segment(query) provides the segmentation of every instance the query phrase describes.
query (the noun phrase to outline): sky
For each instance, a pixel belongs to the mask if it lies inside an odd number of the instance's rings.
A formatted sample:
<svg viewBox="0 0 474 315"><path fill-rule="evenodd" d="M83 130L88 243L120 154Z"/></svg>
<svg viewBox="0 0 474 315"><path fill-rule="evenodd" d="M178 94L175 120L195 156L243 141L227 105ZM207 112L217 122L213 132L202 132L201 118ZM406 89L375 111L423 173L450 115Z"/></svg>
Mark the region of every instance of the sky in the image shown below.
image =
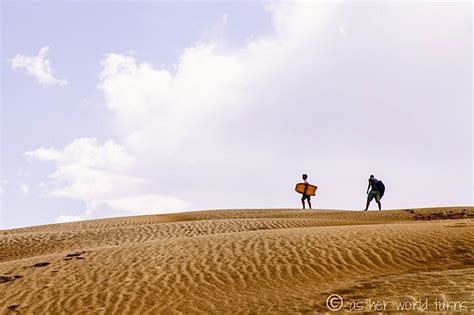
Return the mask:
<svg viewBox="0 0 474 315"><path fill-rule="evenodd" d="M473 194L472 11L472 2L169 2L42 2L2 1L1 6L1 122L0 225L2 229L97 218L210 209L247 208L300 208L300 197L293 188L307 172L309 182L319 187L312 203L314 208L363 210L369 176L373 174L385 183L386 193L381 202L386 209L440 206L473 205Z"/></svg>

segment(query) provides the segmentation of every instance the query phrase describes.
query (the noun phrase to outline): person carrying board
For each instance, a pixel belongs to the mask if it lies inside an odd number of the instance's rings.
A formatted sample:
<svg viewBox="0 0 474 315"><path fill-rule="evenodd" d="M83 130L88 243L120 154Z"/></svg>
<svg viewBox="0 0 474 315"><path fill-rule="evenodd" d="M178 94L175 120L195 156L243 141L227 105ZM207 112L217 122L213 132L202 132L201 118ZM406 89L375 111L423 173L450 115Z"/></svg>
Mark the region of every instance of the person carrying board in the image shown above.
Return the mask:
<svg viewBox="0 0 474 315"><path fill-rule="evenodd" d="M305 200L307 200L309 208L310 210L311 208L311 196L308 194L307 193L308 186L309 184L307 180L308 176L307 174L303 174L302 177L303 181L304 179L305 189L303 195L301 199L303 207L304 210L305 208Z"/></svg>

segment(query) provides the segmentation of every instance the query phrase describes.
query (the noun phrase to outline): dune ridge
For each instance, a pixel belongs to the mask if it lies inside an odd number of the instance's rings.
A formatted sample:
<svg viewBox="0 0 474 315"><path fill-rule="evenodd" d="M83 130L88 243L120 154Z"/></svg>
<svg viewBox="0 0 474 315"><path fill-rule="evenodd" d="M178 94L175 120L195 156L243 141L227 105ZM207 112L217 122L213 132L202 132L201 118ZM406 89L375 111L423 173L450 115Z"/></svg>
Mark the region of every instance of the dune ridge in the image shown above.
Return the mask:
<svg viewBox="0 0 474 315"><path fill-rule="evenodd" d="M51 313L105 314L182 313L314 313L330 312L325 302L328 295L337 294L344 298L343 310L349 311L350 301L359 300L366 306L370 300L391 301L384 311L396 311L395 302L412 301L423 298L445 302L462 301L468 312L474 311L474 206L380 211L367 211L272 209L218 210L104 219L48 225L0 231L0 277L0 311L5 312L42 313L46 310ZM434 304L430 303L428 310L435 311ZM42 263L50 263L43 266L33 267Z"/></svg>

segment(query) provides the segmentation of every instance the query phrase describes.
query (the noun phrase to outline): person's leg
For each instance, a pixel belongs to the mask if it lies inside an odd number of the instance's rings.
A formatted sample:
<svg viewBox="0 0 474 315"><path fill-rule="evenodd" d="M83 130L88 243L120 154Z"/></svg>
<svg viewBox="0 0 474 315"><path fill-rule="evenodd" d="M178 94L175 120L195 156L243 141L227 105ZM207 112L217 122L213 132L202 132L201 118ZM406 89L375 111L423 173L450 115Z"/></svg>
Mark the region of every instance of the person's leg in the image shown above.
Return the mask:
<svg viewBox="0 0 474 315"><path fill-rule="evenodd" d="M375 198L378 205L379 211L381 211L381 207L380 194L378 191Z"/></svg>
<svg viewBox="0 0 474 315"><path fill-rule="evenodd" d="M370 203L373 198L372 192L369 192L367 199L366 207L364 211L367 211L369 207Z"/></svg>
<svg viewBox="0 0 474 315"><path fill-rule="evenodd" d="M304 194L302 198L301 198L303 209L305 209L305 201Z"/></svg>
<svg viewBox="0 0 474 315"><path fill-rule="evenodd" d="M308 201L309 209L312 209L310 197L307 198Z"/></svg>

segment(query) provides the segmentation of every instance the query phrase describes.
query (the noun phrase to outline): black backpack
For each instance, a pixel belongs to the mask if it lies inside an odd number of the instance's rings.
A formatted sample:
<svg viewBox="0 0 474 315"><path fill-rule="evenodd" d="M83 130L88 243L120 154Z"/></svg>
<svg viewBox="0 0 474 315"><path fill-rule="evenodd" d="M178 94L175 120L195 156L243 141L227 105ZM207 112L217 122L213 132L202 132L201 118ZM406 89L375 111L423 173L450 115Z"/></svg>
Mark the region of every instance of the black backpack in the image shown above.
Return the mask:
<svg viewBox="0 0 474 315"><path fill-rule="evenodd" d="M385 187L384 183L380 180L378 180L377 185L378 190L380 193L380 197L383 197L385 191Z"/></svg>

